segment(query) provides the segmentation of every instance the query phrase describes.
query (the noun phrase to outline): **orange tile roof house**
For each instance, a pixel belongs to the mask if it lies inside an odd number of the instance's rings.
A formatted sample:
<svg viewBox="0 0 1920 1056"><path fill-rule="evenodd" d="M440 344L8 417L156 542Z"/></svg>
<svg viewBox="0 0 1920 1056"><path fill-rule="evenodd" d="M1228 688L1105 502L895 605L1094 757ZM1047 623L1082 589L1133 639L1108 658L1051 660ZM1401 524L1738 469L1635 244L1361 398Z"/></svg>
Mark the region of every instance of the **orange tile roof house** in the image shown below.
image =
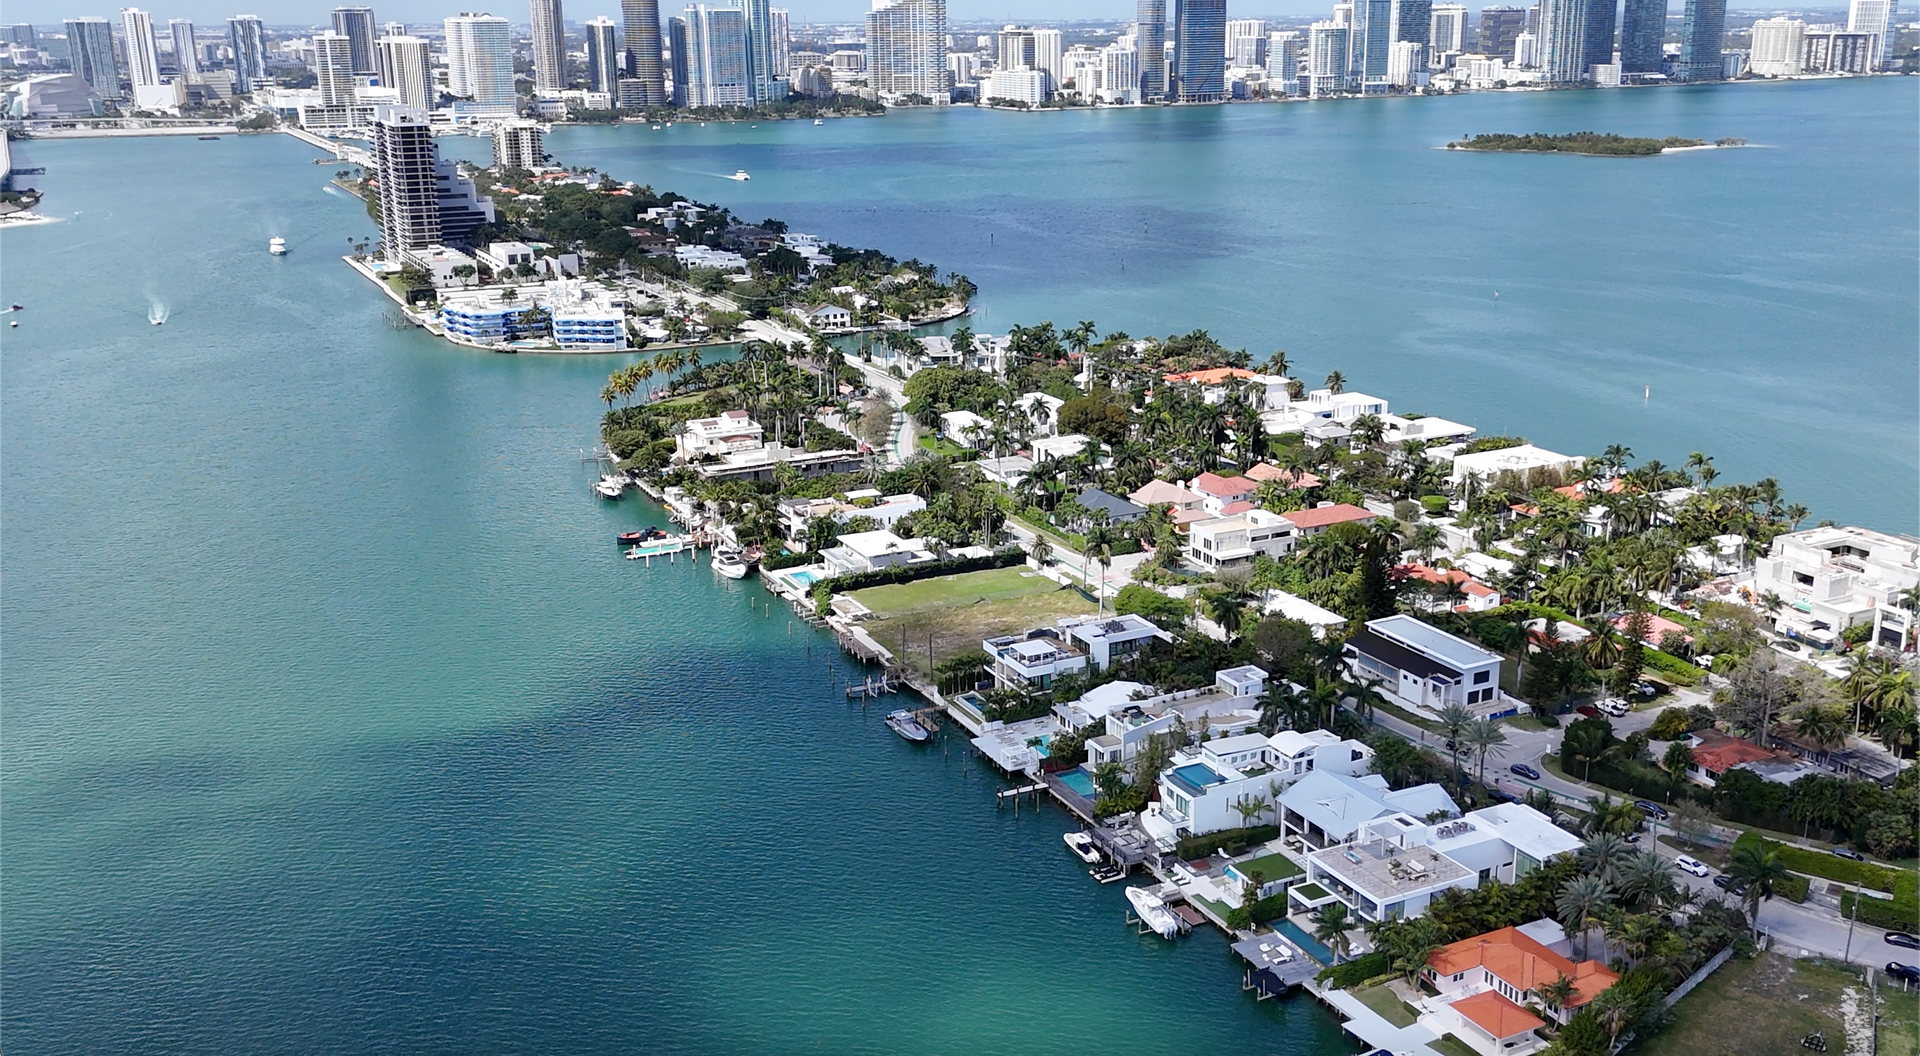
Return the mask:
<svg viewBox="0 0 1920 1056"><path fill-rule="evenodd" d="M1315 508L1288 512L1284 516L1294 523L1302 537L1316 535L1338 523L1368 523L1376 519L1376 515L1360 507L1349 504L1340 503L1320 506Z"/></svg>
<svg viewBox="0 0 1920 1056"><path fill-rule="evenodd" d="M1322 483L1322 479L1313 473L1304 471L1295 472L1280 468L1270 463L1262 462L1254 465L1245 472L1244 476L1257 482L1264 483L1272 481L1281 483L1291 488L1300 489L1314 487Z"/></svg>
<svg viewBox="0 0 1920 1056"><path fill-rule="evenodd" d="M1204 507L1218 515L1227 504L1250 499L1258 488L1257 482L1241 476L1228 477L1210 472L1203 472L1188 484L1190 490L1201 495Z"/></svg>
<svg viewBox="0 0 1920 1056"><path fill-rule="evenodd" d="M1433 1026L1453 1032L1486 1056L1523 1056L1546 1046L1546 1040L1532 1033L1548 1023L1523 1005L1530 1003L1542 1008L1556 1021L1563 1024L1577 1011L1618 980L1618 975L1591 958L1577 964L1531 934L1531 930L1553 937L1565 934L1549 920L1520 927L1508 927L1454 943L1431 954L1423 975L1435 988L1445 1008L1431 1014ZM1574 982L1574 994L1564 1007L1550 1006L1534 992L1564 976Z"/></svg>
<svg viewBox="0 0 1920 1056"><path fill-rule="evenodd" d="M1747 741L1704 729L1692 737L1694 765L1688 771L1688 777L1697 783L1711 787L1727 771L1743 764L1770 761L1779 757L1776 753L1762 748Z"/></svg>
<svg viewBox="0 0 1920 1056"><path fill-rule="evenodd" d="M1223 383L1230 377L1249 380L1258 376L1255 372L1244 368L1223 367L1163 375L1166 381L1174 383L1189 382L1204 385L1215 385Z"/></svg>
<svg viewBox="0 0 1920 1056"><path fill-rule="evenodd" d="M1456 612L1484 611L1501 604L1502 598L1498 591L1459 569L1438 569L1416 563L1402 566L1408 578L1434 584L1457 583L1466 598L1464 602L1453 607Z"/></svg>

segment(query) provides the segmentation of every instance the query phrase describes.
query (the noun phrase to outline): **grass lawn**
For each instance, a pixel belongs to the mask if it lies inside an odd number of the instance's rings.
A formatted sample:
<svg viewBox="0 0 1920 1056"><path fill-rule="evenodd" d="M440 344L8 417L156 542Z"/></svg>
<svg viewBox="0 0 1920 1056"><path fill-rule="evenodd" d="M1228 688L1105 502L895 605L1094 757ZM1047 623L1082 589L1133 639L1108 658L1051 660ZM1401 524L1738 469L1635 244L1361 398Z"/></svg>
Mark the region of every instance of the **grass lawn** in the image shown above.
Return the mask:
<svg viewBox="0 0 1920 1056"><path fill-rule="evenodd" d="M1097 606L1076 590L1064 588L1022 566L934 578L855 591L850 596L876 613L876 618L863 624L877 642L899 653L898 658L925 670L958 656L979 651L981 640L1050 624L1058 617L1091 613ZM929 636L932 640L932 665L928 661Z"/></svg>
<svg viewBox="0 0 1920 1056"><path fill-rule="evenodd" d="M1865 1053L1873 1050L1867 1036L1872 1020L1868 988L1853 972L1826 964L1766 954L1752 961L1735 958L1676 1006L1673 1024L1646 1040L1639 1050L1654 1053L1684 1053L1688 1056L1786 1056L1805 1052L1799 1040L1812 1032L1825 1031L1830 1053ZM1882 983L1879 1052L1910 1053L1920 1050L1920 1007L1909 995L1885 988ZM1852 1018L1856 1044L1848 1042L1847 1001L1858 1011Z"/></svg>
<svg viewBox="0 0 1920 1056"><path fill-rule="evenodd" d="M1396 1027L1405 1027L1413 1025L1417 1018L1413 1011L1385 984L1350 992L1356 999Z"/></svg>
<svg viewBox="0 0 1920 1056"><path fill-rule="evenodd" d="M1467 1045L1453 1034L1449 1033L1429 1044L1431 1048L1448 1056L1481 1056L1478 1052Z"/></svg>
<svg viewBox="0 0 1920 1056"><path fill-rule="evenodd" d="M1233 864L1236 869L1244 875L1250 875L1255 871L1260 872L1265 881L1273 881L1301 874L1304 870L1291 859L1280 853L1273 853Z"/></svg>
<svg viewBox="0 0 1920 1056"><path fill-rule="evenodd" d="M954 458L965 458L973 453L971 449L946 439L929 434L918 438L918 445L921 449L943 457Z"/></svg>
<svg viewBox="0 0 1920 1056"><path fill-rule="evenodd" d="M1537 732L1558 727L1549 727L1530 713L1522 713L1499 720L1517 729Z"/></svg>
<svg viewBox="0 0 1920 1056"><path fill-rule="evenodd" d="M1376 709L1431 732L1435 731L1436 727L1433 721L1394 704L1382 701L1375 704ZM1429 746L1434 747L1444 755L1444 750L1436 746Z"/></svg>

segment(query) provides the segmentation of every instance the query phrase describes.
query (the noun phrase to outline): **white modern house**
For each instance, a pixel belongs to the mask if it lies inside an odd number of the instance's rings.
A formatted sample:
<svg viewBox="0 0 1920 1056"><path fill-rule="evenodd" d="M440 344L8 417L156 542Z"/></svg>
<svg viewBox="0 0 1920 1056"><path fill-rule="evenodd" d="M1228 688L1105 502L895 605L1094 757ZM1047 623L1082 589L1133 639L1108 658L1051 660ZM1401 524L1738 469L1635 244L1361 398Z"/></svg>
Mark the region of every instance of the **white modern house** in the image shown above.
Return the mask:
<svg viewBox="0 0 1920 1056"><path fill-rule="evenodd" d="M1433 815L1458 816L1458 806L1439 785L1430 783L1392 791L1384 777L1376 774L1357 776L1317 770L1303 776L1280 796L1279 821L1284 835L1311 850L1346 843L1356 838L1365 822L1399 813L1422 819Z"/></svg>
<svg viewBox="0 0 1920 1056"><path fill-rule="evenodd" d="M1217 672L1214 685L1193 690L1177 691L1116 704L1105 715L1105 732L1088 739L1088 762L1094 765L1131 760L1150 737L1167 734L1182 721L1191 729L1198 729L1203 720L1212 732L1225 738L1251 730L1258 724L1260 699L1266 684L1266 673L1256 666L1246 665Z"/></svg>
<svg viewBox="0 0 1920 1056"><path fill-rule="evenodd" d="M1144 617L1129 614L1111 616L1062 618L1054 627L1031 630L1024 634L983 640L982 648L991 659L990 669L998 685L1004 688L1045 688L1061 675L1089 668L1104 670L1113 663L1140 651L1156 640L1170 641L1172 636Z"/></svg>
<svg viewBox="0 0 1920 1056"><path fill-rule="evenodd" d="M1014 407L1026 416L1031 425L1030 435L1044 437L1053 435L1057 432L1058 414L1066 401L1043 392L1030 392L1014 400Z"/></svg>
<svg viewBox="0 0 1920 1056"><path fill-rule="evenodd" d="M1317 770L1354 777L1368 773L1375 753L1365 743L1342 740L1325 731L1284 731L1270 737L1255 732L1216 738L1179 752L1158 778L1159 798L1140 815L1141 828L1168 849L1181 838L1261 823L1275 816L1283 791Z"/></svg>
<svg viewBox="0 0 1920 1056"><path fill-rule="evenodd" d="M870 518L878 528L891 530L906 516L927 509L925 500L911 494L884 496L876 489L859 489L835 498L781 500L776 506L781 518L783 533L791 544L805 545L805 534L810 523L818 518L831 518L843 525L855 517Z"/></svg>
<svg viewBox="0 0 1920 1056"><path fill-rule="evenodd" d="M980 448L992 432L992 424L983 417L971 411L958 410L940 414L940 433L952 442L971 448Z"/></svg>
<svg viewBox="0 0 1920 1056"><path fill-rule="evenodd" d="M1096 670L1104 670L1114 662L1127 658L1150 646L1155 640L1171 642L1173 636L1137 613L1062 619L1059 624L1073 642L1084 650Z"/></svg>
<svg viewBox="0 0 1920 1056"><path fill-rule="evenodd" d="M1352 677L1361 683L1378 682L1380 691L1400 705L1428 715L1435 715L1450 704L1462 704L1480 717L1496 717L1517 712L1518 702L1501 694L1499 687L1501 656L1404 613L1370 621L1348 640L1344 650Z"/></svg>
<svg viewBox="0 0 1920 1056"><path fill-rule="evenodd" d="M744 410L732 410L712 418L692 419L684 423L684 430L675 438L676 456L689 461L760 448L763 442L763 428Z"/></svg>
<svg viewBox="0 0 1920 1056"><path fill-rule="evenodd" d="M1910 639L1912 615L1902 607L1902 595L1920 585L1920 538L1891 535L1859 527L1827 526L1774 537L1767 555L1757 560L1750 592L1757 600L1770 593L1786 603L1775 613L1777 627L1817 639L1830 638L1847 628L1869 622L1874 623L1873 643L1891 649L1904 649Z"/></svg>
<svg viewBox="0 0 1920 1056"><path fill-rule="evenodd" d="M1448 479L1451 485L1458 486L1470 475L1478 478L1483 482L1490 482L1502 472L1524 473L1528 470L1546 468L1571 469L1581 464L1582 459L1549 451L1530 444L1479 452L1455 454Z"/></svg>
<svg viewBox="0 0 1920 1056"><path fill-rule="evenodd" d="M1291 551L1295 542L1295 526L1288 517L1253 507L1231 516L1195 521L1189 525L1185 556L1188 563L1209 572L1249 565L1259 556L1278 558Z"/></svg>
<svg viewBox="0 0 1920 1056"><path fill-rule="evenodd" d="M841 535L836 546L821 551L822 560L831 575L837 575L871 571L903 565L932 563L938 557L925 546L924 540L918 538L904 539L887 529L866 532Z"/></svg>

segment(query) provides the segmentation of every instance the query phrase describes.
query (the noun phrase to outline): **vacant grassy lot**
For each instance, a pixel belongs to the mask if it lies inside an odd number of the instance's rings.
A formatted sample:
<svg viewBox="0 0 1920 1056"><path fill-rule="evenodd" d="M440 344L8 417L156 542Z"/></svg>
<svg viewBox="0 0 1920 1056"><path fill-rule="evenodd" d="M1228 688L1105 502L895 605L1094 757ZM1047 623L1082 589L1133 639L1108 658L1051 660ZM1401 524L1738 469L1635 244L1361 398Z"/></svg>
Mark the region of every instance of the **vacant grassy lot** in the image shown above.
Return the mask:
<svg viewBox="0 0 1920 1056"><path fill-rule="evenodd" d="M1633 1048L1638 1052L1687 1056L1789 1056L1806 1053L1800 1039L1817 1031L1824 1031L1831 1056L1864 1056L1872 1051L1869 989L1854 972L1821 963L1797 961L1773 953L1750 961L1736 958L1676 1005L1673 1024ZM1888 1054L1920 1052L1920 1006L1912 996L1887 987L1882 979L1879 1052Z"/></svg>
<svg viewBox="0 0 1920 1056"><path fill-rule="evenodd" d="M1022 567L968 573L859 590L849 595L874 612L877 617L864 625L875 640L922 670L969 652L977 652L983 639L1051 624L1057 617L1092 613L1096 605L1077 591L1063 587ZM932 665L927 661L931 637Z"/></svg>
<svg viewBox="0 0 1920 1056"><path fill-rule="evenodd" d="M1408 1006L1385 984L1351 992L1355 998L1396 1027L1413 1026L1417 1018L1413 1010Z"/></svg>

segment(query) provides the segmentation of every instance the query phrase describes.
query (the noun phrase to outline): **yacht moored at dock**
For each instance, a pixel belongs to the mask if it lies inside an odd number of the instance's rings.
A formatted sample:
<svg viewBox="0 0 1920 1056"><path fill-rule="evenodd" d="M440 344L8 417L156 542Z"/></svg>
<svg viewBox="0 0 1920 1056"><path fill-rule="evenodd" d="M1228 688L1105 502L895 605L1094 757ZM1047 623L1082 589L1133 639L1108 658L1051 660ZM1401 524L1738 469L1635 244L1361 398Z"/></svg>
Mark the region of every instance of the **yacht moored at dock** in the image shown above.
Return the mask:
<svg viewBox="0 0 1920 1056"><path fill-rule="evenodd" d="M1063 840L1070 851L1088 865L1096 865L1100 863L1102 855L1093 838L1084 832L1071 832L1063 835Z"/></svg>
<svg viewBox="0 0 1920 1056"><path fill-rule="evenodd" d="M603 497L616 500L622 496L625 486L625 480L611 475L603 475L593 486L594 491Z"/></svg>
<svg viewBox="0 0 1920 1056"><path fill-rule="evenodd" d="M1177 937L1181 930L1181 921L1159 896L1149 889L1140 887L1131 887L1125 892L1139 922L1163 938L1172 939Z"/></svg>
<svg viewBox="0 0 1920 1056"><path fill-rule="evenodd" d="M903 709L890 712L885 719L886 725L903 738L913 743L924 743L930 739L931 733L909 712Z"/></svg>
<svg viewBox="0 0 1920 1056"><path fill-rule="evenodd" d="M721 575L731 579L744 579L748 573L750 564L740 550L729 548L719 548L714 551L712 565L715 571Z"/></svg>

